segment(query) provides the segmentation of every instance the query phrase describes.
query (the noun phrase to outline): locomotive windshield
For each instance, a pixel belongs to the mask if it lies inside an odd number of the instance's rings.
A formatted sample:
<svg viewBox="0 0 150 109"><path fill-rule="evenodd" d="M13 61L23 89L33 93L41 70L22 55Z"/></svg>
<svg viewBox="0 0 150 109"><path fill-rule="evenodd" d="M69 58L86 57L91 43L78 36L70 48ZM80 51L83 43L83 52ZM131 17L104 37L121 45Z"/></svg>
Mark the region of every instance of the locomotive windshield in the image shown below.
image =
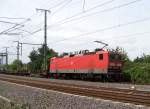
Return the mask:
<svg viewBox="0 0 150 109"><path fill-rule="evenodd" d="M122 59L120 54L111 53L110 56L110 61L115 61L113 60L117 61L118 59L118 61Z"/></svg>

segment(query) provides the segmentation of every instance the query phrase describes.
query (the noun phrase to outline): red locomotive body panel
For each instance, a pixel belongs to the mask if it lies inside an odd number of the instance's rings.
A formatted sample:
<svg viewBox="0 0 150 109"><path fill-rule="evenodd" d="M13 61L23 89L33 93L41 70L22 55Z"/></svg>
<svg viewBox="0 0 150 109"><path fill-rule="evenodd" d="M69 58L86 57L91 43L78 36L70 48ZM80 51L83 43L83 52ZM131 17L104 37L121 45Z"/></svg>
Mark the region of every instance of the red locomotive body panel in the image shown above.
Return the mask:
<svg viewBox="0 0 150 109"><path fill-rule="evenodd" d="M76 55L72 57L68 56L60 58L61 57L56 58L52 58L51 60L50 67L50 72L53 73L107 73L109 62L109 53L106 51L99 51L94 54Z"/></svg>
<svg viewBox="0 0 150 109"><path fill-rule="evenodd" d="M51 58L50 62L49 71L49 75L47 76L54 78L66 78L81 79L85 78L90 79L98 78L99 79L113 78L116 78L117 80L121 80L122 70L122 66L123 64L121 60L121 56L119 53L106 51L102 50L98 50L100 51L88 52L82 54L74 55L70 55L59 57L55 57Z"/></svg>

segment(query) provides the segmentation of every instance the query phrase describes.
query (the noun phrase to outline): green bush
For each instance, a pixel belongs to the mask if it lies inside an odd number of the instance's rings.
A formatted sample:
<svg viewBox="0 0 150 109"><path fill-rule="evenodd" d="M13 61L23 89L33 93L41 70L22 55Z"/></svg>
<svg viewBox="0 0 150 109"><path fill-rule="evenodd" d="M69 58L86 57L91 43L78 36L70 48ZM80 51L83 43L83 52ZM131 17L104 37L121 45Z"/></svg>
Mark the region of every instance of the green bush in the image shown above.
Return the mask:
<svg viewBox="0 0 150 109"><path fill-rule="evenodd" d="M130 69L125 70L124 74L129 75L132 82L132 83L136 83L141 84L150 83L150 63L131 63L133 64L132 67L128 68Z"/></svg>
<svg viewBox="0 0 150 109"><path fill-rule="evenodd" d="M10 71L14 71L14 72L22 70L23 66L23 65L22 61L18 60L14 60L12 63L7 66L7 69Z"/></svg>
<svg viewBox="0 0 150 109"><path fill-rule="evenodd" d="M124 72L124 76L126 80L131 81L133 83L143 84L150 83L150 55L146 55L144 54L140 57L138 57L132 61L129 60L125 62L123 72Z"/></svg>

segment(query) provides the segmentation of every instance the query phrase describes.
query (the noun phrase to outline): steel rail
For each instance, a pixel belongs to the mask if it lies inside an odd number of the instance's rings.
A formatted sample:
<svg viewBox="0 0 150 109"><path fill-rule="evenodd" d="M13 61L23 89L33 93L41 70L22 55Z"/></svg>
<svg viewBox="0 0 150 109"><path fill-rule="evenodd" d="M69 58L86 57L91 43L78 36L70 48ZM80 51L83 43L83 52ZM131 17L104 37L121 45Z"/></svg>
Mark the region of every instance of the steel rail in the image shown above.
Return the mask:
<svg viewBox="0 0 150 109"><path fill-rule="evenodd" d="M150 91L136 90L124 88L114 88L110 87L112 88L108 87L100 87L92 86L78 85L66 83L61 83L57 82L47 81L47 79L43 80L39 80L38 78L30 77L16 76L12 75L8 75L0 74L0 76L5 77L9 77L17 79L23 78L21 79L30 80L31 82L31 79L35 81L42 82L49 82L56 85L57 84L61 85L59 84L64 85L70 85L76 87L90 88L94 90L95 89L101 89L106 90L117 91L129 93L140 94L147 95L145 96L150 95Z"/></svg>
<svg viewBox="0 0 150 109"><path fill-rule="evenodd" d="M0 75L0 80L11 82L19 84L27 85L29 86L41 88L51 90L59 91L61 92L73 94L85 96L99 98L103 99L107 99L117 101L128 103L131 103L139 105L143 105L150 106L150 92L142 91L137 91L126 89L109 88L103 87L98 88L94 87L83 86L67 84L50 82L41 80L32 79L32 78L13 76Z"/></svg>

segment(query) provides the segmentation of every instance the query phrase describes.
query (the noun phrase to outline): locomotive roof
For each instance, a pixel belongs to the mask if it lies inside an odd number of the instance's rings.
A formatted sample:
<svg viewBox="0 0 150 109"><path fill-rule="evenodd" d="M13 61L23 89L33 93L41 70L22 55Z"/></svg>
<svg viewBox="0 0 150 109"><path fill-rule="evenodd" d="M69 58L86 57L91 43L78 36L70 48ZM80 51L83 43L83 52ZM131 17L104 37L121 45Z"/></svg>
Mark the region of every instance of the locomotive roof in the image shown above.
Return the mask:
<svg viewBox="0 0 150 109"><path fill-rule="evenodd" d="M71 54L67 53L69 54L66 53L66 55L54 57L52 58L57 58L70 57L79 56L84 55L88 55L97 54L104 53L108 53L108 51L101 49L103 50L99 50L95 51L97 50L93 51L89 52L90 51L83 53L75 54Z"/></svg>

